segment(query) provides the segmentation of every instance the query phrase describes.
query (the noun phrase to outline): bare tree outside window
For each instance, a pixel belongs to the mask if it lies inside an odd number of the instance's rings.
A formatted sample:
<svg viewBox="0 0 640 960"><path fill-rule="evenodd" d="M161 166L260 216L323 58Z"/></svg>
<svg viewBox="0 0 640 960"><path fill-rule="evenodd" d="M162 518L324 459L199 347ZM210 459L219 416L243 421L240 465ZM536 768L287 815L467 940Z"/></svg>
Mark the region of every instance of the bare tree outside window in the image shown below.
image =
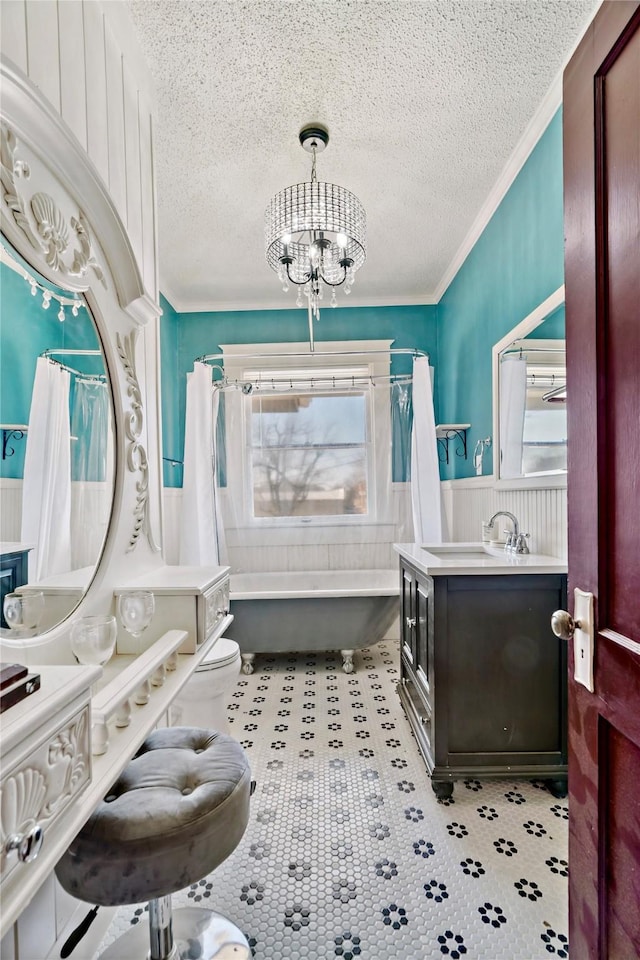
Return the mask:
<svg viewBox="0 0 640 960"><path fill-rule="evenodd" d="M366 406L363 392L341 395L308 395L251 397L253 493L253 512L255 517L338 516L367 513L367 485Z"/></svg>

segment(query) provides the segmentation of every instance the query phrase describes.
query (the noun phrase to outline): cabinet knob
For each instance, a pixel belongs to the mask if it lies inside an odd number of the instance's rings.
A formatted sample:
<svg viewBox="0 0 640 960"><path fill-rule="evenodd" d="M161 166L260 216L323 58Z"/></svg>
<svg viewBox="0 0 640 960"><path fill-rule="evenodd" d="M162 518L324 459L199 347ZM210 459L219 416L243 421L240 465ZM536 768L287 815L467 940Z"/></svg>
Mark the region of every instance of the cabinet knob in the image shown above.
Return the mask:
<svg viewBox="0 0 640 960"><path fill-rule="evenodd" d="M18 859L22 862L28 863L34 861L37 857L42 847L44 836L44 832L42 828L39 824L35 824L30 830L23 834L16 834L8 837L5 846L5 851L7 854L13 850L17 850Z"/></svg>
<svg viewBox="0 0 640 960"><path fill-rule="evenodd" d="M581 624L580 621L575 621L571 615L567 611L561 610L556 610L551 617L551 627L554 634L558 637L567 641L573 638L576 627L580 628Z"/></svg>
<svg viewBox="0 0 640 960"><path fill-rule="evenodd" d="M409 628L414 628L416 625L417 620L414 618L406 617L406 626Z"/></svg>

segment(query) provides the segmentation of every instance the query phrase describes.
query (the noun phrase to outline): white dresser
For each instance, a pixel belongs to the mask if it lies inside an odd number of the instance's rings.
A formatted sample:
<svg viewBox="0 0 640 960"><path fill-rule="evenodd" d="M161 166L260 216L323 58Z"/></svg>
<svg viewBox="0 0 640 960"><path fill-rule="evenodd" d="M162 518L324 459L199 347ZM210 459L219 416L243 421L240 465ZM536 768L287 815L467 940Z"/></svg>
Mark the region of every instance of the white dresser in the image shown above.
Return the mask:
<svg viewBox="0 0 640 960"><path fill-rule="evenodd" d="M115 586L114 591L117 598L121 593L138 590L152 591L155 598L155 612L152 622L140 639L143 648L147 648L169 629L179 629L187 631L187 638L179 653L194 653L212 634L229 614L229 567L163 566L144 575ZM117 653L140 653L136 641L119 625Z"/></svg>

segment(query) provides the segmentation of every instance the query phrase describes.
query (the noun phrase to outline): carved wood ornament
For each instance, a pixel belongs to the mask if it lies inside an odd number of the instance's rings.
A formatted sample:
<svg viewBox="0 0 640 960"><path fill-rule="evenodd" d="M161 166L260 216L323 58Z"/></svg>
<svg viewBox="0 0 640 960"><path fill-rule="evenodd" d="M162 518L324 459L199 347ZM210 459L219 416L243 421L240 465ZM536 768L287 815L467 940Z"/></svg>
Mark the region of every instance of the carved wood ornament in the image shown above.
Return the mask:
<svg viewBox="0 0 640 960"><path fill-rule="evenodd" d="M149 518L149 469L146 451L140 440L143 424L143 407L141 391L135 369L135 346L136 334L133 332L123 338L118 333L116 340L118 353L123 365L127 381L127 393L131 401L131 408L125 423L125 431L129 443L127 451L127 467L132 472L138 472L142 475L136 483L136 504L134 510L134 527L127 550L128 552L134 549L142 532L145 533L151 549L157 552L160 548L155 544Z"/></svg>
<svg viewBox="0 0 640 960"><path fill-rule="evenodd" d="M84 278L90 269L106 289L106 282L103 270L93 255L88 224L82 211L78 211L77 217L71 217L68 225L64 216L51 196L43 192L37 192L27 202L21 195L18 182L29 180L31 173L28 163L16 157L17 141L15 134L3 123L1 129L0 162L0 175L4 200L15 222L36 252L43 257L48 266L62 277ZM79 246L69 249L69 225Z"/></svg>

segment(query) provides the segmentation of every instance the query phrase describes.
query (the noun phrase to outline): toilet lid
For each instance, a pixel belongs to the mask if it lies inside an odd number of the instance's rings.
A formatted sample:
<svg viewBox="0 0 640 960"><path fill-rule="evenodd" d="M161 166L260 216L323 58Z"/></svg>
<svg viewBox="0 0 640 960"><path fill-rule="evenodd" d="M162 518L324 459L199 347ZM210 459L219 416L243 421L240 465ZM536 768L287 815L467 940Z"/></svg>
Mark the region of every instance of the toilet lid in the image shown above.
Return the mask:
<svg viewBox="0 0 640 960"><path fill-rule="evenodd" d="M237 643L228 637L220 637L214 644L201 663L196 669L196 672L202 672L219 668L226 665L231 662L239 656L239 648Z"/></svg>

